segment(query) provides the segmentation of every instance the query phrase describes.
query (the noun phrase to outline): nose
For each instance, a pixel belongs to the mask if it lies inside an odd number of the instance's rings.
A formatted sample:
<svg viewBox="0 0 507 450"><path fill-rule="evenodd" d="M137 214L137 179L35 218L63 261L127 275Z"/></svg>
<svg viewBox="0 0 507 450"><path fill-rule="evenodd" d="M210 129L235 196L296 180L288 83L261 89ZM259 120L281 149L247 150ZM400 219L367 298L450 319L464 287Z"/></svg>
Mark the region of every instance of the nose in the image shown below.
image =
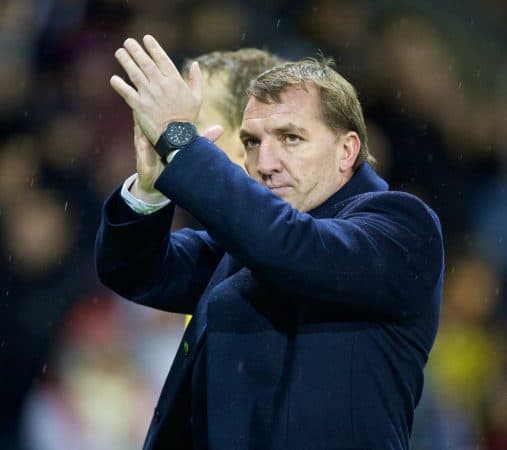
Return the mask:
<svg viewBox="0 0 507 450"><path fill-rule="evenodd" d="M281 160L279 156L279 152L274 143L267 140L261 142L258 150L257 167L257 171L260 176L264 179L268 178L274 174L282 171L282 164Z"/></svg>

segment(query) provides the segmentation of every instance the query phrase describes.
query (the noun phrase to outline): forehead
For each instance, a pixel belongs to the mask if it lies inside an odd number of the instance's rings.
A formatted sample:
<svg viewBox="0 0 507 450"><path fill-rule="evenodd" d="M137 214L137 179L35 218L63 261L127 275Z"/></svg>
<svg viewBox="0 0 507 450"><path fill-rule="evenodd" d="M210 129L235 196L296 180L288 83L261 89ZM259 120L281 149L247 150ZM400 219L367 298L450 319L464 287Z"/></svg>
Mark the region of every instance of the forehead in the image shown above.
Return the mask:
<svg viewBox="0 0 507 450"><path fill-rule="evenodd" d="M281 94L279 103L264 103L252 96L249 100L244 111L242 127L247 127L247 126L266 121L276 123L283 121L291 121L302 125L314 121L321 121L320 107L319 102L320 98L317 89L313 86L309 86L305 88L297 86L298 87L290 87Z"/></svg>

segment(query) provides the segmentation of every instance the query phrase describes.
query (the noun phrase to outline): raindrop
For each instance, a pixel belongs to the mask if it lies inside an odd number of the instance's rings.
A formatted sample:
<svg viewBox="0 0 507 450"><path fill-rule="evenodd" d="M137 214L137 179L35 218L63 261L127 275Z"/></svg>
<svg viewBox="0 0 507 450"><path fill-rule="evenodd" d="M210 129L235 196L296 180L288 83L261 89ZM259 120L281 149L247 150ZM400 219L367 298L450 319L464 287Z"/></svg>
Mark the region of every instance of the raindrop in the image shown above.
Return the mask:
<svg viewBox="0 0 507 450"><path fill-rule="evenodd" d="M47 370L47 364L45 363L42 368L42 373L45 374Z"/></svg>
<svg viewBox="0 0 507 450"><path fill-rule="evenodd" d="M241 37L241 41L244 41L246 37L246 33L243 33Z"/></svg>
<svg viewBox="0 0 507 450"><path fill-rule="evenodd" d="M280 25L280 19L278 19L276 24L276 28L278 29Z"/></svg>
<svg viewBox="0 0 507 450"><path fill-rule="evenodd" d="M65 212L69 211L68 210L68 202L65 202L64 209Z"/></svg>

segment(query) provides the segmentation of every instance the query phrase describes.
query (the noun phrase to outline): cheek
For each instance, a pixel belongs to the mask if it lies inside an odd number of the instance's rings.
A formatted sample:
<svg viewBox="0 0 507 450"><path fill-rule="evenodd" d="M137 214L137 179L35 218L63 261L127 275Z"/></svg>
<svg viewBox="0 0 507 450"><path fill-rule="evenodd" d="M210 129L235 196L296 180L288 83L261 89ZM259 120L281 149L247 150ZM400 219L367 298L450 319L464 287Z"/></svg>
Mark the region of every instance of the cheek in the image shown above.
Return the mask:
<svg viewBox="0 0 507 450"><path fill-rule="evenodd" d="M321 183L323 175L320 171L315 168L309 168L305 173L302 179L302 183L305 192L313 191L315 188L317 186Z"/></svg>
<svg viewBox="0 0 507 450"><path fill-rule="evenodd" d="M292 166L292 176L298 183L302 192L307 192L312 190L317 186L323 186L328 183L334 183L333 180L336 179L336 160L322 156L321 156L318 158L310 158L298 161Z"/></svg>
<svg viewBox="0 0 507 450"><path fill-rule="evenodd" d="M314 185L316 180L320 177L319 170L316 166L314 161L314 159L293 159L287 166L288 171L291 175L294 180L304 189L310 185Z"/></svg>

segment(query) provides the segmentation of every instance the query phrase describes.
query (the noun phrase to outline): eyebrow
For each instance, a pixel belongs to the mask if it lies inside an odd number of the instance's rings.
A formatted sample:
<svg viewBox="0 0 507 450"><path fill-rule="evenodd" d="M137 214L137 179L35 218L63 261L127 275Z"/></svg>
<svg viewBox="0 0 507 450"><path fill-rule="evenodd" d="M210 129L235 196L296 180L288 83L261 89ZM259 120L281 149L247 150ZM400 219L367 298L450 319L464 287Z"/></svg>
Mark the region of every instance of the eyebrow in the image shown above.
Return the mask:
<svg viewBox="0 0 507 450"><path fill-rule="evenodd" d="M279 134L277 135L294 132L307 136L308 132L305 128L298 126L291 122L285 125L278 127L273 130L274 134ZM241 128L239 134L240 139L244 140L243 139L256 137L255 134L249 132Z"/></svg>
<svg viewBox="0 0 507 450"><path fill-rule="evenodd" d="M250 133L243 129L240 129L239 136L240 139L243 140L249 138L255 137L254 135Z"/></svg>
<svg viewBox="0 0 507 450"><path fill-rule="evenodd" d="M300 134L307 135L308 131L304 128L296 125L292 123L287 123L289 124L274 129L275 134L283 134L292 132L296 132Z"/></svg>

